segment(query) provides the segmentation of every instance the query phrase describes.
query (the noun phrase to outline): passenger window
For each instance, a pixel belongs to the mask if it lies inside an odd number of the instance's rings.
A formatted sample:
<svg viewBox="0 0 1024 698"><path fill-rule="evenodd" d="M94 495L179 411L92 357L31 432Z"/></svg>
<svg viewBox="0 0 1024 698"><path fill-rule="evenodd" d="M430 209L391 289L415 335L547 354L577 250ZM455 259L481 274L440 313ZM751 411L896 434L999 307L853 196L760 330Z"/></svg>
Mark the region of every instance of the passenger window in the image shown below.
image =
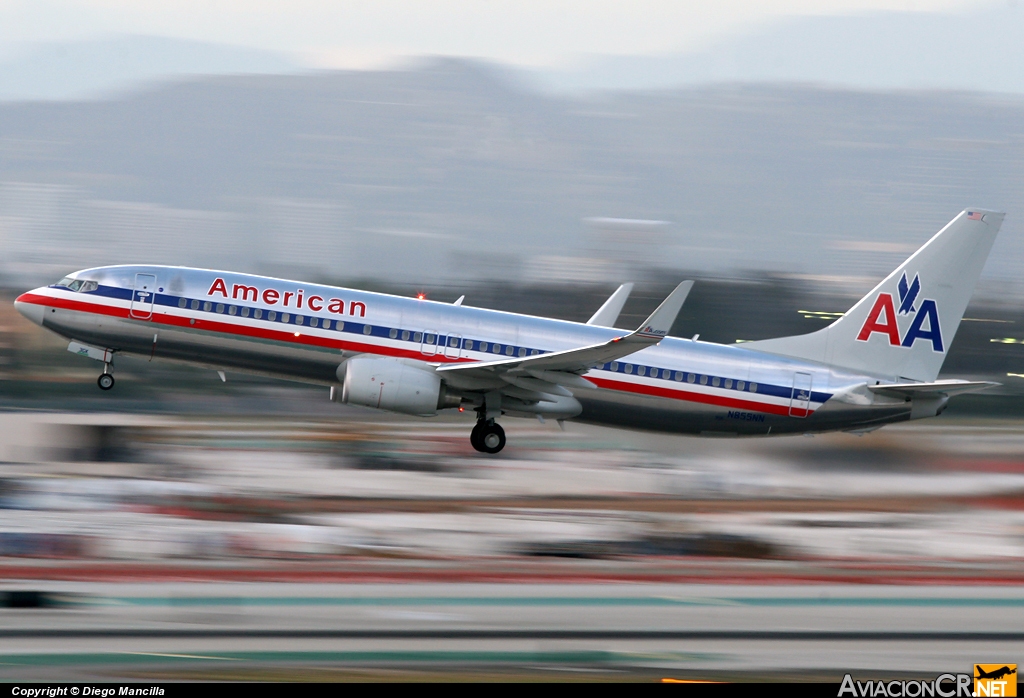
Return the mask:
<svg viewBox="0 0 1024 698"><path fill-rule="evenodd" d="M276 311L268 311L268 312L267 316L269 321L276 321L277 317L277 315Z"/></svg>
<svg viewBox="0 0 1024 698"><path fill-rule="evenodd" d="M313 327L317 327L319 324L319 319L315 317L314 317L310 319L310 326Z"/></svg>
<svg viewBox="0 0 1024 698"><path fill-rule="evenodd" d="M625 373L630 374L634 373L633 372L633 365L629 364L626 364L624 369Z"/></svg>
<svg viewBox="0 0 1024 698"><path fill-rule="evenodd" d="M647 375L646 374L648 369L644 366L639 366L637 369L637 374L641 376Z"/></svg>
<svg viewBox="0 0 1024 698"><path fill-rule="evenodd" d="M474 341L472 340L465 340L464 344L464 348L467 350L472 350L474 345Z"/></svg>
<svg viewBox="0 0 1024 698"><path fill-rule="evenodd" d="M281 316L281 321L287 324L290 320L290 314L288 313L282 313Z"/></svg>
<svg viewBox="0 0 1024 698"><path fill-rule="evenodd" d="M500 354L501 352L501 345L496 343L492 345L492 352L496 354Z"/></svg>
<svg viewBox="0 0 1024 698"><path fill-rule="evenodd" d="M303 325L304 323L304 316L299 315L295 315L295 324L298 325Z"/></svg>
<svg viewBox="0 0 1024 698"><path fill-rule="evenodd" d="M505 349L505 354L508 356L512 356L514 352L514 347L511 345L507 345Z"/></svg>
<svg viewBox="0 0 1024 698"><path fill-rule="evenodd" d="M238 308L237 307L232 305L233 306L229 306L228 313L229 311L229 315L235 316L238 312Z"/></svg>
<svg viewBox="0 0 1024 698"><path fill-rule="evenodd" d="M540 350L536 349L532 349L530 352L531 355L538 355L540 352Z"/></svg>
<svg viewBox="0 0 1024 698"><path fill-rule="evenodd" d="M187 299L183 297L178 299L178 307L181 308L185 308L187 305Z"/></svg>
<svg viewBox="0 0 1024 698"><path fill-rule="evenodd" d="M458 338L456 337L449 337L448 343L449 347L454 347L458 346Z"/></svg>
<svg viewBox="0 0 1024 698"><path fill-rule="evenodd" d="M680 382L683 380L683 372L679 371L675 372L675 381Z"/></svg>
<svg viewBox="0 0 1024 698"><path fill-rule="evenodd" d="M757 384L753 382L749 384L749 391L752 392L757 392L758 388Z"/></svg>
<svg viewBox="0 0 1024 698"><path fill-rule="evenodd" d="M207 312L211 311L212 307L212 303L210 301L206 301L203 305L203 310Z"/></svg>
<svg viewBox="0 0 1024 698"><path fill-rule="evenodd" d="M363 328L363 334L366 335L370 335L372 332L372 325L366 324Z"/></svg>
<svg viewBox="0 0 1024 698"><path fill-rule="evenodd" d="M736 385L737 389L741 391L745 390L745 385L744 381L738 381Z"/></svg>
<svg viewBox="0 0 1024 698"><path fill-rule="evenodd" d="M619 368L619 363L617 362L611 362L610 366L610 370L614 372L618 372Z"/></svg>
<svg viewBox="0 0 1024 698"><path fill-rule="evenodd" d="M696 378L695 374L689 373L687 375L687 382L691 384L695 382Z"/></svg>
<svg viewBox="0 0 1024 698"><path fill-rule="evenodd" d="M422 338L422 333L420 332L415 332L413 335L413 341L419 343L417 342L421 342Z"/></svg>
<svg viewBox="0 0 1024 698"><path fill-rule="evenodd" d="M521 347L518 351L518 356L522 357L526 355L526 348Z"/></svg>
<svg viewBox="0 0 1024 698"><path fill-rule="evenodd" d="M398 330L394 328L393 328L389 330L389 338L393 339L397 338L398 334Z"/></svg>
<svg viewBox="0 0 1024 698"><path fill-rule="evenodd" d="M192 300L190 306L192 310L198 310L200 306L200 302L197 300Z"/></svg>
<svg viewBox="0 0 1024 698"><path fill-rule="evenodd" d="M725 386L723 386L727 389L731 389L732 387L732 379L726 379L725 382Z"/></svg>
<svg viewBox="0 0 1024 698"><path fill-rule="evenodd" d="M701 375L700 378L700 384L703 385L707 385L708 379L709 378L705 375Z"/></svg>
<svg viewBox="0 0 1024 698"><path fill-rule="evenodd" d="M479 350L482 352L486 352L488 349L488 343L486 342L481 342L480 345Z"/></svg>
<svg viewBox="0 0 1024 698"><path fill-rule="evenodd" d="M401 334L401 339L404 341L408 341L410 338L410 332L407 330L403 330Z"/></svg>
<svg viewBox="0 0 1024 698"><path fill-rule="evenodd" d="M712 386L715 387L719 387L720 383L720 379L718 377L714 377L712 380Z"/></svg>
<svg viewBox="0 0 1024 698"><path fill-rule="evenodd" d="M216 312L222 314L223 314L225 310L225 306L223 303L219 303L216 307Z"/></svg>
<svg viewBox="0 0 1024 698"><path fill-rule="evenodd" d="M241 312L242 317L249 317L250 313L250 308L248 307L242 307Z"/></svg>

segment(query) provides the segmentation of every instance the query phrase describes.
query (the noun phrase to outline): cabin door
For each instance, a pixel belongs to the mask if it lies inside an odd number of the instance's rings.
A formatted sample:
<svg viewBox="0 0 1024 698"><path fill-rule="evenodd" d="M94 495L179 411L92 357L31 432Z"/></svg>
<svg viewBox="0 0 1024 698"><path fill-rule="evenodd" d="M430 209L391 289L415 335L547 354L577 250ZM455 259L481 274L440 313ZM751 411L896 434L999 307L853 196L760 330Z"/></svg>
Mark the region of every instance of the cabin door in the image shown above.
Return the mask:
<svg viewBox="0 0 1024 698"><path fill-rule="evenodd" d="M156 291L156 276L152 274L137 273L135 277L135 283L130 308L130 318L148 320L152 317Z"/></svg>
<svg viewBox="0 0 1024 698"><path fill-rule="evenodd" d="M812 375L808 373L798 372L794 375L790 406L789 411L789 416L803 418L808 416L811 398L812 382Z"/></svg>

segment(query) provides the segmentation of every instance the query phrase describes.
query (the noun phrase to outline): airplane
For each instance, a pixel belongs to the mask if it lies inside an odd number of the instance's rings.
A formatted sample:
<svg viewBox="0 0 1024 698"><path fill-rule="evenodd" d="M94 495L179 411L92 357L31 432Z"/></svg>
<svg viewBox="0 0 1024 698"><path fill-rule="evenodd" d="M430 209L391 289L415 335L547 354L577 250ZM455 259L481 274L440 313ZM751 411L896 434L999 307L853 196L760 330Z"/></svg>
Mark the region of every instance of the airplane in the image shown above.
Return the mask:
<svg viewBox="0 0 1024 698"><path fill-rule="evenodd" d="M836 431L867 432L892 423L936 416L945 409L950 396L999 385L988 381L936 380L1005 214L981 209L964 210L842 316L827 327L808 334L728 345L667 336L694 282L682 281L640 326L630 333L613 327L632 286L621 286L587 323L561 321L454 304L238 273L168 266L108 266L77 271L54 284L23 293L15 300L16 309L31 321L70 340L69 351L103 363L98 387L111 390L115 355L180 361L217 370L244 372L328 386L331 401L412 415L431 416L448 409L472 410L477 418L469 439L475 450L494 455L506 445L501 416L571 419L609 425L696 435L761 436Z"/></svg>
<svg viewBox="0 0 1024 698"><path fill-rule="evenodd" d="M987 672L981 669L979 665L976 665L975 670L977 675L974 677L977 679L993 679L997 680L1009 675L1017 673L1016 668L1011 669L1009 666L1005 665L990 672Z"/></svg>

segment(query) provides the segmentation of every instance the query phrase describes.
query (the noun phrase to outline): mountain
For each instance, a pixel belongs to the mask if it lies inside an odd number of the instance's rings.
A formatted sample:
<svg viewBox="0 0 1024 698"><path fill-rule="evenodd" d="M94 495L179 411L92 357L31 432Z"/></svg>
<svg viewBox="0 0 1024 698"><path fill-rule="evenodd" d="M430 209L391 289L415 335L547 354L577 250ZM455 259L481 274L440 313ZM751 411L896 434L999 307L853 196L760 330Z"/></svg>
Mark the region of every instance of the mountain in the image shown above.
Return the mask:
<svg viewBox="0 0 1024 698"><path fill-rule="evenodd" d="M795 82L863 89L932 89L1024 93L1024 9L1013 3L963 13L879 12L849 16L810 16L785 18L724 39L701 51L650 56L590 57L580 69L533 73L540 84L551 90L660 89L714 83Z"/></svg>
<svg viewBox="0 0 1024 698"><path fill-rule="evenodd" d="M1024 238L1018 207L1024 199L1024 102L970 91L873 92L786 85L736 85L570 97L530 92L487 65L457 60L432 60L406 70L193 78L154 86L100 101L0 103L0 264L11 274L33 268L51 278L59 272L101 263L153 261L307 276L399 280L412 284L431 279L619 280L651 267L712 273L751 270L869 278L888 271L966 206L1009 211L985 274L1019 284L1024 275Z"/></svg>
<svg viewBox="0 0 1024 698"><path fill-rule="evenodd" d="M269 51L153 36L116 36L97 40L36 45L0 63L0 100L58 100L94 98L116 91L126 91L140 84L185 76L223 74L274 74L299 72L303 68L286 56Z"/></svg>

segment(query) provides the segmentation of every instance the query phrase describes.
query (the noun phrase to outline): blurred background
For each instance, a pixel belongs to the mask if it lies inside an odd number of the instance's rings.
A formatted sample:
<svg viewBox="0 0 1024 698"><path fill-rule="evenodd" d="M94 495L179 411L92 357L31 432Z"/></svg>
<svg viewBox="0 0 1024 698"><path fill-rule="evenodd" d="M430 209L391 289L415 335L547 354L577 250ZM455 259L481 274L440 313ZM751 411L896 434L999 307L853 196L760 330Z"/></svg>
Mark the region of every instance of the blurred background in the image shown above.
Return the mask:
<svg viewBox="0 0 1024 698"><path fill-rule="evenodd" d="M279 4L50 0L0 3L0 619L0 676L7 678L481 679L840 678L847 669L906 678L1019 657L1024 547L1024 247L1018 210L1024 187L1024 11L1016 2L841 0L824 7L804 2L471 3L392 0L345 8L310 0ZM634 328L683 277L698 280L672 334L726 343L813 331L827 325L961 210L975 205L1009 212L942 376L999 381L1000 389L954 399L942 418L868 433L751 440L707 440L508 419L509 447L498 457L481 457L468 444L468 415L413 420L331 404L324 389L176 365L118 358L118 387L109 394L95 388L96 367L12 310L15 295L81 268L118 263L178 264L282 276L479 306L584 322L623 281L638 284L618 323ZM955 635L966 627L992 630L984 641Z"/></svg>

